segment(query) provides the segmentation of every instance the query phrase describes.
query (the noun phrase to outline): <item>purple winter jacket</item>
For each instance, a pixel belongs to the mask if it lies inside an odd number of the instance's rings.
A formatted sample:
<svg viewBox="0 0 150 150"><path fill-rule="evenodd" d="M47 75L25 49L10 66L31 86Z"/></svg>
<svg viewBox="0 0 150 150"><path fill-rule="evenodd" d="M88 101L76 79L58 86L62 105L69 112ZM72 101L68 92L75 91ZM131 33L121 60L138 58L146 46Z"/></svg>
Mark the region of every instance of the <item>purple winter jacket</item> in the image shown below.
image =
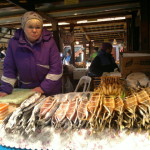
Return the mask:
<svg viewBox="0 0 150 150"><path fill-rule="evenodd" d="M5 92L9 94L12 92L16 79L18 79L19 83L19 88L23 88L30 89L40 86L42 88L46 95L52 95L57 94L61 92L61 83L62 69L62 65L60 55L58 49L50 31L43 29L41 39L31 46L25 39L24 30L20 29L16 31L15 36L11 39L10 39L4 62L3 76L2 76L1 80L1 84L0 91Z"/></svg>

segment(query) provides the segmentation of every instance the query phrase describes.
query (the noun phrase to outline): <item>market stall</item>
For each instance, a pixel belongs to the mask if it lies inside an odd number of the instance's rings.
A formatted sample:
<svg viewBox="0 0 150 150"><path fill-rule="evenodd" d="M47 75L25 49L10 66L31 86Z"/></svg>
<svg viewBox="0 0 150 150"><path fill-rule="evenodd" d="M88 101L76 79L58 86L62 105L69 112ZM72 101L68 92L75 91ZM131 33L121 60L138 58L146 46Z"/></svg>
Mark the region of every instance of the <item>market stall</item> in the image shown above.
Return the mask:
<svg viewBox="0 0 150 150"><path fill-rule="evenodd" d="M1 126L0 145L11 147L33 149L98 149L120 149L121 147L125 147L129 149L141 149L141 147L148 149L150 148L149 135L149 129L150 115L149 111L150 105L150 88L139 85L136 87L129 87L125 80L119 77L113 76L106 76L104 77L100 77L100 85L92 91L88 92L73 92L46 97L38 93L34 93L24 100L21 104L10 116L6 118ZM129 145L124 145L127 141Z"/></svg>

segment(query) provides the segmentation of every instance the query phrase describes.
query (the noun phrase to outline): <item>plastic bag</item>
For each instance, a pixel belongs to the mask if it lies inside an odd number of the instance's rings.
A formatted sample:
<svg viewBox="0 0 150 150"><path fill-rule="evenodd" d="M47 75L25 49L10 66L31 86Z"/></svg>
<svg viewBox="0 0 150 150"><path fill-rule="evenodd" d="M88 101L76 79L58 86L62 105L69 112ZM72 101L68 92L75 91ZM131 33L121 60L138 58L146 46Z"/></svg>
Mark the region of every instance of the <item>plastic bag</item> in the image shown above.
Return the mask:
<svg viewBox="0 0 150 150"><path fill-rule="evenodd" d="M68 76L66 79L66 82L64 86L64 93L67 93L75 91L74 90L73 86Z"/></svg>

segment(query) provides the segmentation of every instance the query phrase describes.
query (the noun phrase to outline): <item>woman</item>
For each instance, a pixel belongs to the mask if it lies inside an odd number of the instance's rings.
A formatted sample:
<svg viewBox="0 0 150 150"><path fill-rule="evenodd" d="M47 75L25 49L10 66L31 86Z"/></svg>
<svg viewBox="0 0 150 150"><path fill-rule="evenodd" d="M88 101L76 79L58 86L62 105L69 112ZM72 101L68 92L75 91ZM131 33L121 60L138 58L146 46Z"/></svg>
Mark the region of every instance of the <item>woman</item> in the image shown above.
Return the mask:
<svg viewBox="0 0 150 150"><path fill-rule="evenodd" d="M35 12L31 11L25 13L21 19L22 29L18 29L12 39L10 39L4 63L3 75L1 79L0 96L5 96L12 93L13 88L17 79L19 84L18 87L20 88L31 89L37 92L43 93L46 95L52 95L57 94L61 92L61 83L62 69L62 65L60 55L58 49L50 31L43 28L43 21L41 16Z"/></svg>

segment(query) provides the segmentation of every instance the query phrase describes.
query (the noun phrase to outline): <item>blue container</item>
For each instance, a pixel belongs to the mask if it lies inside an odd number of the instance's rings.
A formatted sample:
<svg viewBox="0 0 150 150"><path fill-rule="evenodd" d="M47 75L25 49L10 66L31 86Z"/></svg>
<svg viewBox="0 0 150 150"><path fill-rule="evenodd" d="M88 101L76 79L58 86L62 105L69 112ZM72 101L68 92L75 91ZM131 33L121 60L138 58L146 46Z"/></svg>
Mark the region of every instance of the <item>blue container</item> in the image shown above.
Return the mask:
<svg viewBox="0 0 150 150"><path fill-rule="evenodd" d="M13 148L2 146L0 144L0 150L32 150L30 149L25 149L17 148Z"/></svg>

